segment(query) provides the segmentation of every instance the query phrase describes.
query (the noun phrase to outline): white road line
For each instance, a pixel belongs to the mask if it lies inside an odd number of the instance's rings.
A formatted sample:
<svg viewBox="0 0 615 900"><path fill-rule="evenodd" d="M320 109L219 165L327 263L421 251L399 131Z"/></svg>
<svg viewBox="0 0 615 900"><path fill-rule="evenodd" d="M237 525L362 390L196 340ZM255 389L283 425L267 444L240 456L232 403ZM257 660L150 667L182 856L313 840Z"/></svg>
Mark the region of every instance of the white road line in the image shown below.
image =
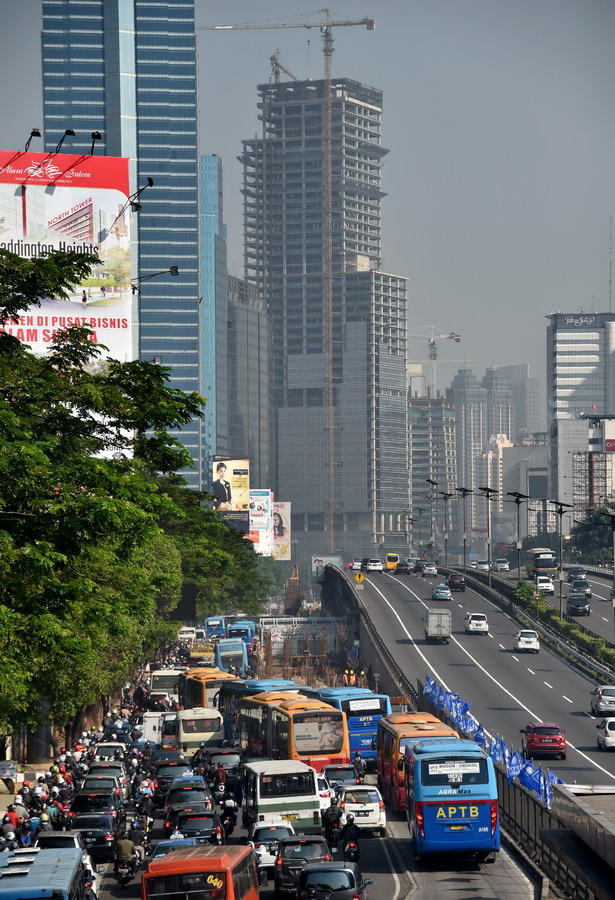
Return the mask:
<svg viewBox="0 0 615 900"><path fill-rule="evenodd" d="M571 699L564 695L562 695L565 700L570 703L574 702Z"/></svg>
<svg viewBox="0 0 615 900"><path fill-rule="evenodd" d="M518 662L520 661L519 658L518 658L512 654L512 658L516 661ZM500 646L502 646L501 644ZM502 649L504 649L503 647Z"/></svg>
<svg viewBox="0 0 615 900"><path fill-rule="evenodd" d="M393 895L392 900L397 900L400 893L401 887L400 880L394 868L392 860L385 841L381 838L382 847L384 851L390 869L394 879L395 890Z"/></svg>
<svg viewBox="0 0 615 900"><path fill-rule="evenodd" d="M494 635L490 635L492 634L488 632L487 634L489 638L494 639L493 636Z"/></svg>
<svg viewBox="0 0 615 900"><path fill-rule="evenodd" d="M545 681L543 682L548 688L553 689L553 688L554 687L547 682Z"/></svg>
<svg viewBox="0 0 615 900"><path fill-rule="evenodd" d="M585 712L585 713L589 718L593 719L595 718L591 713Z"/></svg>
<svg viewBox="0 0 615 900"><path fill-rule="evenodd" d="M499 646L500 648L504 650L505 649L504 645L500 643Z"/></svg>
<svg viewBox="0 0 615 900"><path fill-rule="evenodd" d="M528 671L533 675L537 674L536 673L528 667Z"/></svg>
<svg viewBox="0 0 615 900"><path fill-rule="evenodd" d="M608 622L608 619L606 617L602 617L603 621Z"/></svg>
<svg viewBox="0 0 615 900"><path fill-rule="evenodd" d="M452 634L451 639L469 659L471 659L478 669L507 695L513 700L536 721L542 721L540 717L528 707L491 674ZM446 684L418 647L399 615L388 600L376 585L372 585L385 602L399 622L404 632L429 669L436 677L445 690L450 690ZM598 769L605 775L615 781L615 774L607 770L588 756L569 741L567 746L576 752L592 766ZM400 585L416 597L427 610L426 604L413 592L405 585ZM396 579L397 583L402 584Z"/></svg>

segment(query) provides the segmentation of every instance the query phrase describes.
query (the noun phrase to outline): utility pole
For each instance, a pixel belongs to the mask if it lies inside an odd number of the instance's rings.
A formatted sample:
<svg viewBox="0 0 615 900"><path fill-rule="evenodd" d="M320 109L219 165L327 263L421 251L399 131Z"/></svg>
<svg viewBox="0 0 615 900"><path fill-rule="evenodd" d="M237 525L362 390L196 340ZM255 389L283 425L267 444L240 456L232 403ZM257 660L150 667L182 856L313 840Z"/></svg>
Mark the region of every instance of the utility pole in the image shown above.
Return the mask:
<svg viewBox="0 0 615 900"><path fill-rule="evenodd" d="M444 503L444 535L445 557L445 566L448 567L448 527L449 523L448 514L448 502L453 495L452 492L439 491L438 493L443 497Z"/></svg>
<svg viewBox="0 0 615 900"><path fill-rule="evenodd" d="M492 585L492 569L491 564L492 560L491 547L491 509L490 504L492 495L500 492L496 489L493 489L488 486L478 487L478 490L482 492L486 498L487 506L487 543L488 575L488 584L490 588Z"/></svg>
<svg viewBox="0 0 615 900"><path fill-rule="evenodd" d="M518 580L521 578L520 572L521 566L521 551L522 545L520 533L520 505L523 500L529 500L530 497L519 492L507 492L507 495L513 497L517 508L517 558Z"/></svg>
<svg viewBox="0 0 615 900"><path fill-rule="evenodd" d="M562 583L563 577L562 572L562 562L563 549L562 526L562 521L565 508L572 508L572 504L569 504L554 500L548 500L548 502L556 506L556 513L559 518L559 574L559 604L560 620L563 616Z"/></svg>
<svg viewBox="0 0 615 900"><path fill-rule="evenodd" d="M473 489L469 489L464 487L457 487L454 489L462 495L463 515L463 572L465 577L467 566L467 542L466 519L466 499L468 495L474 493Z"/></svg>

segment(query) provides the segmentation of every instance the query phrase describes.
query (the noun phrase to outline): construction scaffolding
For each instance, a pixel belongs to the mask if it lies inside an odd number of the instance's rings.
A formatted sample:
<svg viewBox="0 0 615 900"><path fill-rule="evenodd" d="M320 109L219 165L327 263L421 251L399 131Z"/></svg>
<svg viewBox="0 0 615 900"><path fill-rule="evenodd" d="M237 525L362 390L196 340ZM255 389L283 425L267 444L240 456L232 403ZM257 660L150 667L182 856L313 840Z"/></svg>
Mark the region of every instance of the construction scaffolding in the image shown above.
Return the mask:
<svg viewBox="0 0 615 900"><path fill-rule="evenodd" d="M607 466L607 452L598 452L576 451L572 454L573 497L574 514L576 518L584 519L586 510L597 509L605 505L608 495Z"/></svg>

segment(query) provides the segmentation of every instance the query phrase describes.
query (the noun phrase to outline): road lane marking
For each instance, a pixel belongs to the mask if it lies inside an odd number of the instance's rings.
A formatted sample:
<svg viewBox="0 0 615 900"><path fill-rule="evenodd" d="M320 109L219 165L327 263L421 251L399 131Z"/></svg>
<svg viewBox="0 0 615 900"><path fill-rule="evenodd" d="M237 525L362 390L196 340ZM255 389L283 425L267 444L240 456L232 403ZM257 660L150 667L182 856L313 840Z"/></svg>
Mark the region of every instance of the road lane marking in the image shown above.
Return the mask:
<svg viewBox="0 0 615 900"><path fill-rule="evenodd" d="M451 639L460 649L477 667L488 678L524 710L536 721L542 721L541 717L536 714L491 674L452 634ZM407 637L429 669L436 677L445 690L450 690L437 671L429 662L417 645L397 612L393 607L388 599L376 585L372 585L397 619ZM588 756L569 741L567 746L576 752L592 766L598 769L605 775L615 781L615 774L607 770ZM398 583L416 597L426 610L428 607L415 593L395 579Z"/></svg>
<svg viewBox="0 0 615 900"><path fill-rule="evenodd" d="M400 892L401 887L400 880L394 868L392 860L384 839L381 839L384 852L387 859L388 864L394 879L395 891L393 895L392 900L397 900Z"/></svg>
<svg viewBox="0 0 615 900"><path fill-rule="evenodd" d="M537 674L536 673L528 667L528 671L533 675Z"/></svg>
<svg viewBox="0 0 615 900"><path fill-rule="evenodd" d="M603 621L608 622L608 619L606 617L602 617Z"/></svg>
<svg viewBox="0 0 615 900"><path fill-rule="evenodd" d="M553 688L554 687L547 682L545 681L543 682L548 688L553 689Z"/></svg>
<svg viewBox="0 0 615 900"><path fill-rule="evenodd" d="M562 695L565 700L570 703L574 702L566 696L564 695Z"/></svg>
<svg viewBox="0 0 615 900"><path fill-rule="evenodd" d="M503 651L505 649L504 645L500 643L499 646Z"/></svg>

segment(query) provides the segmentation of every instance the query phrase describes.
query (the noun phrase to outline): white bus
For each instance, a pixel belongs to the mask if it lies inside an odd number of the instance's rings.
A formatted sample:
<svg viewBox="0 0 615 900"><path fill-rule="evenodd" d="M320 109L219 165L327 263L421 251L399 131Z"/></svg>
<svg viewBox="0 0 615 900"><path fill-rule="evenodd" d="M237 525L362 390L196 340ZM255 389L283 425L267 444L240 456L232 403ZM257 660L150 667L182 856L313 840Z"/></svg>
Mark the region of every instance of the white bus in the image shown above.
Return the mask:
<svg viewBox="0 0 615 900"><path fill-rule="evenodd" d="M252 762L244 766L243 785L242 816L244 827L249 829L253 823L266 824L283 820L292 824L296 832L321 832L320 798L315 770L310 766L299 761L287 760L269 760L260 762Z"/></svg>
<svg viewBox="0 0 615 900"><path fill-rule="evenodd" d="M150 676L150 692L163 692L167 693L170 699L177 702L179 698L178 690L179 676L186 670L177 668L166 668L153 671Z"/></svg>
<svg viewBox="0 0 615 900"><path fill-rule="evenodd" d="M180 710L177 714L177 748L183 753L193 754L204 743L207 749L215 749L221 746L224 740L223 715L216 709L197 707L190 709Z"/></svg>

